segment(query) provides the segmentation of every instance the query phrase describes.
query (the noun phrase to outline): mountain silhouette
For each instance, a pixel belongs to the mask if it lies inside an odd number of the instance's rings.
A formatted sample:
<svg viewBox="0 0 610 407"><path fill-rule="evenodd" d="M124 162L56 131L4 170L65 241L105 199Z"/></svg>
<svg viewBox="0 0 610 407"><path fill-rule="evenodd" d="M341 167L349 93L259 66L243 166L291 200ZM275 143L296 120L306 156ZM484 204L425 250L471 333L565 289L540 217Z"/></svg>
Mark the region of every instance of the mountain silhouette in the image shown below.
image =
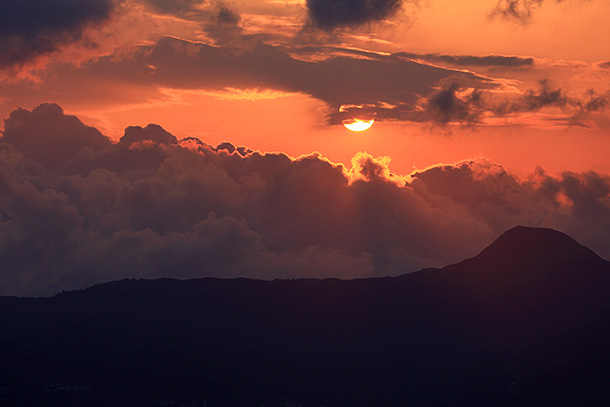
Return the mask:
<svg viewBox="0 0 610 407"><path fill-rule="evenodd" d="M596 268L608 263L588 248L581 245L569 236L553 229L518 226L504 233L494 242L475 257L462 262L466 267L475 268L482 268L502 270L517 270L521 269L552 270L556 272L566 270L575 270L579 268Z"/></svg>
<svg viewBox="0 0 610 407"><path fill-rule="evenodd" d="M534 313L548 307L548 313L559 315L564 309L572 307L584 307L596 301L605 301L610 275L609 271L610 263L565 234L551 229L518 226L506 232L476 256L453 265L448 266L438 271L436 278L438 286L444 288L451 297L463 295L465 300L472 302L480 301L479 307L498 308L499 313L504 314L513 309L519 308L526 313Z"/></svg>
<svg viewBox="0 0 610 407"><path fill-rule="evenodd" d="M506 232L475 257L440 269L427 269L393 278L258 281L245 279L145 280L122 280L45 298L0 297L0 405L151 406L165 405L250 406L329 406L546 405L607 405L610 397L607 384L610 377L610 264L563 233L548 229L517 227Z"/></svg>

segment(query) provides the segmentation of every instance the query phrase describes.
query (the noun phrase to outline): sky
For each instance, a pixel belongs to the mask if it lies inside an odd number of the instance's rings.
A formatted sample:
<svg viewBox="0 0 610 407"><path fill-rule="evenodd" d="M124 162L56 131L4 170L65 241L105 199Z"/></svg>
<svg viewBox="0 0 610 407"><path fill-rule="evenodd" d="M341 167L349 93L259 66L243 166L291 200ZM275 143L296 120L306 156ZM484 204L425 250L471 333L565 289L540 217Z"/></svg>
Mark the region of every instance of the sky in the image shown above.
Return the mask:
<svg viewBox="0 0 610 407"><path fill-rule="evenodd" d="M393 275L444 265L475 255L507 229L517 225L552 227L567 233L610 260L610 47L609 0L271 0L7 0L0 5L0 173L0 295L46 295L121 278L194 277L309 278L356 278ZM343 123L374 120L366 131L352 132Z"/></svg>

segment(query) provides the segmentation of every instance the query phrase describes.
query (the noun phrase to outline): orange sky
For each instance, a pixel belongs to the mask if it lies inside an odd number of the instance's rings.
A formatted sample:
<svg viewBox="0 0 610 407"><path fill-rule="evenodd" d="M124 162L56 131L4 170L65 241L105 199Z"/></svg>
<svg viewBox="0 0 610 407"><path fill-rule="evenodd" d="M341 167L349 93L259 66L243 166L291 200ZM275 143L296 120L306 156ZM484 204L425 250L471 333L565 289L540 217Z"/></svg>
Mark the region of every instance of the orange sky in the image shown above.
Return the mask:
<svg viewBox="0 0 610 407"><path fill-rule="evenodd" d="M525 177L539 165L552 174L567 170L580 172L589 170L610 173L610 162L607 158L610 147L610 138L606 129L594 129L561 127L542 127L515 125L509 126L469 126L453 125L443 127L428 125L388 122L376 122L371 129L363 132L352 132L341 126L327 126L321 122L320 103L309 97L298 95L285 95L280 98L254 101L240 100L220 100L212 95L185 94L181 103L156 107L127 108L105 112L99 116L92 116L90 112L76 112L86 123L96 126L117 140L122 134L124 128L130 125L144 126L150 122L165 123L164 128L178 137L196 137L213 146L227 141L237 146L242 145L262 151L283 151L295 157L317 151L335 162L341 162L349 166L350 160L357 152L365 151L375 156L389 156L392 160L390 167L396 174L404 174L438 163L452 163L464 159L485 157L503 165L517 175ZM224 119L238 113L240 120L230 121ZM272 118L268 117L270 111L274 112Z"/></svg>
<svg viewBox="0 0 610 407"><path fill-rule="evenodd" d="M335 161L348 164L351 157L359 151L391 157L393 171L404 173L440 162L453 162L472 157L487 157L520 174L527 174L540 165L550 172L591 170L610 172L605 152L610 150L608 116L604 109L578 117L578 123L568 121L575 113L573 109L543 107L476 122L431 122L425 119L379 119L371 129L361 133L351 133L341 126L328 124L326 115L337 109L336 105L297 85L290 89L264 80L256 82L258 89L244 88L239 82L225 82L219 87L196 83L179 85L150 81L133 66L136 83L118 73L90 72L83 69L96 64L100 56L128 64L135 44L153 44L163 35L238 49L259 41L279 47L294 58L314 61L335 56L339 49L358 49L388 54L397 52L483 57L497 55L532 58L534 64L516 67L488 65L451 64L446 61L420 60L424 64L471 72L502 84L499 92L515 96L536 88L539 80L546 79L570 98L583 98L587 90L594 89L602 96L610 89L610 69L600 66L610 54L610 27L603 19L610 14L610 3L602 1L578 2L545 2L533 7L530 19L524 22L491 15L496 3L490 0L461 2L441 0L405 4L397 13L381 21L339 28L332 33L299 33L307 19L306 2L243 0L232 3L228 9L240 18L233 26L218 24L211 29L207 19L216 9L198 5L187 12L163 13L144 2L132 1L122 3L123 13L112 14L108 22L89 31L91 38L106 38L98 48L98 55L76 43L65 44L55 53L36 60L43 68L18 77L7 75L1 85L0 114L5 117L17 106L31 108L44 101L58 102L67 112L79 116L85 123L98 127L111 138L118 139L126 126L158 123L178 137L194 136L212 145L225 141L265 151L284 151L294 156L317 151ZM356 95L363 83L350 83L345 91ZM302 53L299 47L313 45L318 49L309 54ZM420 93L423 101L443 85L429 87L430 94ZM181 66L175 64L171 75L180 77ZM119 28L122 35L108 34ZM369 77L372 84L379 78Z"/></svg>
<svg viewBox="0 0 610 407"><path fill-rule="evenodd" d="M172 277L353 278L394 275L453 263L474 255L508 229L521 225L560 229L605 258L610 258L610 67L610 2L603 0L349 0L36 0L0 3L0 116L5 119L0 140L0 295L48 295L115 279ZM343 122L374 119L373 127L360 133L347 130Z"/></svg>

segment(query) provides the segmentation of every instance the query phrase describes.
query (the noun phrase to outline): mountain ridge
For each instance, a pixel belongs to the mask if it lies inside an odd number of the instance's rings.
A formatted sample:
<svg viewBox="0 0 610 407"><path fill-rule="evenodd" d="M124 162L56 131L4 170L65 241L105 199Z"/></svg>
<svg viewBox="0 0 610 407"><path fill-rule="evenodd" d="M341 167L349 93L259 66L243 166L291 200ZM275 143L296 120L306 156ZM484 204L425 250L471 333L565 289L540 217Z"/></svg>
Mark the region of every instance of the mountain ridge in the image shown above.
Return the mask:
<svg viewBox="0 0 610 407"><path fill-rule="evenodd" d="M393 277L389 276L379 277L369 277L354 279L328 278L319 279L313 278L301 278L266 280L254 279L243 277L232 278L208 277L185 279L177 279L166 277L155 279L126 279L97 284L91 287L63 292L58 294L82 291L123 282L148 281L284 281L340 281L367 280L389 278L402 278L413 275L447 269L463 269L471 267L485 267L491 269L502 269L519 267L526 263L530 264L534 262L536 267L548 268L552 269L565 264L569 265L576 264L598 267L610 266L610 261L605 260L587 247L582 245L565 233L550 228L530 227L519 225L506 231L475 256L440 268L427 268ZM529 253L534 246L531 242L546 242L541 246L545 249L544 255L537 258ZM521 258L515 258L516 253L521 254Z"/></svg>
<svg viewBox="0 0 610 407"><path fill-rule="evenodd" d="M518 228L503 238L482 256L452 265L393 277L352 280L312 279L262 281L245 279L141 280L116 281L47 298L0 298L0 358L5 362L0 374L0 406L106 405L151 406L156 405L281 406L285 405L343 407L382 405L436 406L441 405L536 405L554 403L602 405L610 399L610 390L605 386L610 377L610 265L560 233ZM557 276L553 269L539 271L525 255L502 269L515 255L514 248L533 246L527 237L542 233L550 254L567 251L567 263Z"/></svg>

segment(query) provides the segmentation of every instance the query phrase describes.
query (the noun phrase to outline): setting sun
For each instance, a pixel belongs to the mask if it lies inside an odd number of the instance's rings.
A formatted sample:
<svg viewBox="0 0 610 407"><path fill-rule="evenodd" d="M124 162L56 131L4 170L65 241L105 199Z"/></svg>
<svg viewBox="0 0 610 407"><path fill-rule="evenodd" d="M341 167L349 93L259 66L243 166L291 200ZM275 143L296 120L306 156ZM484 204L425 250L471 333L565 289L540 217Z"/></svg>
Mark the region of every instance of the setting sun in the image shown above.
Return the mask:
<svg viewBox="0 0 610 407"><path fill-rule="evenodd" d="M373 119L369 120L351 119L352 120L347 120L343 121L343 125L348 129L352 131L359 132L364 131L368 129L373 125L375 120Z"/></svg>

